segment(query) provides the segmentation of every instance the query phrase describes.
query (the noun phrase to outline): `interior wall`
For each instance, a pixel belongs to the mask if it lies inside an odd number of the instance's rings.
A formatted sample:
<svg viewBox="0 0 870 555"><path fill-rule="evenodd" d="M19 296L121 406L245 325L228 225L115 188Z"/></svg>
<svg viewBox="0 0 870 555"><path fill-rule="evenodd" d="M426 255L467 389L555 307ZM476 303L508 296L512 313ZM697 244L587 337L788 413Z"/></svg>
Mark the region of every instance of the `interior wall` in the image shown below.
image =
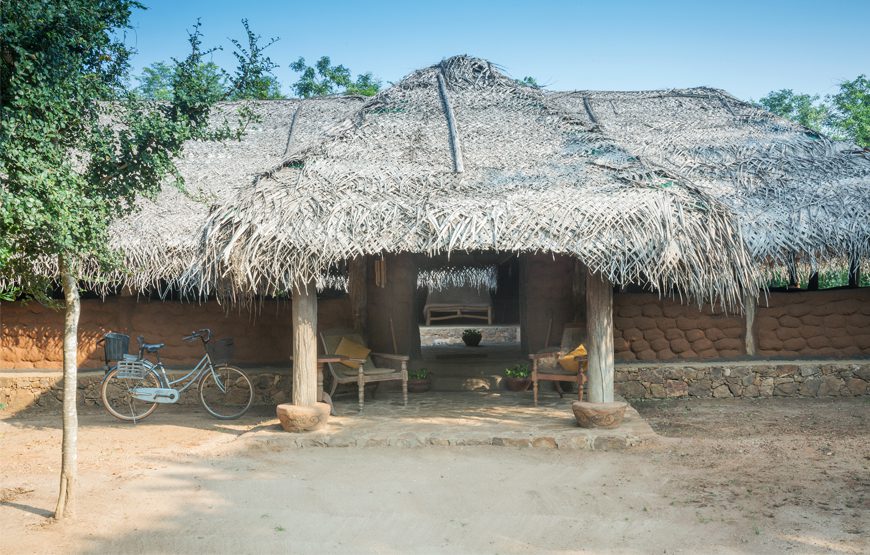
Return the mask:
<svg viewBox="0 0 870 555"><path fill-rule="evenodd" d="M418 264L415 256L408 254L386 255L386 282L384 287L379 287L375 282L375 267L378 257L372 257L368 263L367 318L368 325L366 331L370 347L376 352L393 353L420 357L419 313L422 309L418 302L417 287ZM395 347L392 341L395 336Z"/></svg>
<svg viewBox="0 0 870 555"><path fill-rule="evenodd" d="M166 346L160 356L168 366L188 365L196 362L203 356L200 343L184 343L181 338L196 329L211 328L217 338L233 336L235 345L235 363L242 365L287 365L292 347L291 302L264 301L257 311L233 310L228 313L217 302L191 303L142 299L131 297L109 297L104 300L94 299L83 300L79 328L78 362L82 369L94 369L103 367L103 347L96 342L109 330L131 335L131 351L136 349L136 335L143 335L148 342L165 342ZM16 302L0 304L0 368L58 370L62 368L63 311L48 308L35 302L25 303ZM334 327L348 327L352 325L348 299L344 297L318 301L318 326L320 330Z"/></svg>
<svg viewBox="0 0 870 555"><path fill-rule="evenodd" d="M546 254L522 254L520 258L520 307L522 347L525 352L536 352L550 345L558 346L561 340L562 331L565 323L573 321L575 310L573 299L573 280L574 260L566 256ZM547 336L548 328L550 331L548 340Z"/></svg>

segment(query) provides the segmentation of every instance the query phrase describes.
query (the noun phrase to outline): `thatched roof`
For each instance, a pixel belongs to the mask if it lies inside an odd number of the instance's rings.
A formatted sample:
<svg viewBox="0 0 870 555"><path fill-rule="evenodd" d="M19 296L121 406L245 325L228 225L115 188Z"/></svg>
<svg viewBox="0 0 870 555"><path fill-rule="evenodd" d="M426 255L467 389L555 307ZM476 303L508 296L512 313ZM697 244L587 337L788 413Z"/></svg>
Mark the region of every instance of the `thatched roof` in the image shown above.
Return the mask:
<svg viewBox="0 0 870 555"><path fill-rule="evenodd" d="M170 185L166 185L155 200L140 199L140 210L113 223L110 229L111 246L119 250L125 262L126 271L112 276L99 276L96 268L87 276L97 288L108 283L123 283L135 290L153 289L162 285L172 285L194 266L202 227L213 204L232 200L237 188L249 186L254 177L276 166L287 156L304 149L335 132L349 123L347 119L363 102L362 97L324 97L319 99L228 102L218 103L212 111L211 119L216 126L227 120L232 125L238 121L239 110L242 105L249 107L258 120L247 126L245 135L238 141L192 141L186 144L177 166L186 183L184 192Z"/></svg>
<svg viewBox="0 0 870 555"><path fill-rule="evenodd" d="M593 119L585 118L553 96L510 79L487 61L461 56L415 72L366 103L354 114L352 128L287 158L279 169L264 174L253 186L239 191L232 201L216 206L203 235L203 284L225 284L235 295L289 291L295 283L313 281L322 286L326 270L356 255L395 252L434 254L456 251L546 252L570 254L617 283L644 281L667 292L674 287L696 299L714 299L738 305L744 287L759 284L759 274L742 241L734 211L702 185L630 150Z"/></svg>
<svg viewBox="0 0 870 555"><path fill-rule="evenodd" d="M795 255L806 266L821 267L830 262L842 265L845 258L870 256L870 152L845 143L839 143L716 89L695 88L691 89L638 92L609 92L581 91L550 94L551 99L587 124L596 123L628 152L695 184L727 205L738 215L746 244L756 260L786 266Z"/></svg>

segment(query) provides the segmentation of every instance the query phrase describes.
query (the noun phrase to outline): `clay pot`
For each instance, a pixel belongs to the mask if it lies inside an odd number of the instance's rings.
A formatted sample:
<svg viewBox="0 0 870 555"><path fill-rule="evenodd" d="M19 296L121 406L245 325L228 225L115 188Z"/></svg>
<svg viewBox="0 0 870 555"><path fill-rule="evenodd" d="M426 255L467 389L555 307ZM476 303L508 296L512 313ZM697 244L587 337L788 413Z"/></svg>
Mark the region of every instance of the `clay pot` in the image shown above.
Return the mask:
<svg viewBox="0 0 870 555"><path fill-rule="evenodd" d="M311 406L299 406L291 404L281 404L276 406L276 413L284 430L288 432L303 432L319 430L325 427L327 423L330 411L330 404L319 402Z"/></svg>
<svg viewBox="0 0 870 555"><path fill-rule="evenodd" d="M616 428L621 425L626 410L629 405L625 402L615 402L599 403L583 401L573 401L572 408L576 421L581 427L588 428Z"/></svg>
<svg viewBox="0 0 870 555"><path fill-rule="evenodd" d="M421 393L429 391L431 387L431 379L409 379L407 383L407 389L409 393Z"/></svg>
<svg viewBox="0 0 870 555"><path fill-rule="evenodd" d="M524 378L504 377L503 380L507 389L510 391L515 391L515 392L527 390L531 384L531 380L528 378Z"/></svg>
<svg viewBox="0 0 870 555"><path fill-rule="evenodd" d="M483 336L478 335L468 336L462 335L462 339L466 346L473 347L479 346Z"/></svg>

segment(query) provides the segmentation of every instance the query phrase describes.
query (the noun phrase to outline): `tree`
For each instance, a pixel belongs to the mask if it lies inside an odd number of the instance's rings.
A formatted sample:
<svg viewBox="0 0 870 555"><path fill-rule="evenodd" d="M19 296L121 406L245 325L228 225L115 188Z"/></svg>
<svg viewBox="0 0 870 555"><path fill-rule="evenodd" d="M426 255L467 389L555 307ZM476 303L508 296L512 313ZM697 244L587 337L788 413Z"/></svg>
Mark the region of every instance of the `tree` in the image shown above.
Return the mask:
<svg viewBox="0 0 870 555"><path fill-rule="evenodd" d="M860 75L852 81L845 81L840 84L840 91L829 98L833 106L831 117L831 124L842 131L848 138L864 148L870 148L870 80L864 75Z"/></svg>
<svg viewBox="0 0 870 555"><path fill-rule="evenodd" d="M137 77L138 84L135 91L145 99L169 101L172 97L172 84L174 77L174 70L172 65L159 61L144 68L141 75ZM221 69L212 62L206 62L201 65L199 73L210 97L217 99L223 98L226 94L225 90L224 75Z"/></svg>
<svg viewBox="0 0 870 555"><path fill-rule="evenodd" d="M295 72L301 73L299 80L292 87L295 93L302 98L307 98L340 93L372 96L380 90L381 82L370 73L358 75L356 79L352 79L350 70L342 65L332 66L329 56L323 56L312 66L308 66L303 57L290 64L290 68Z"/></svg>
<svg viewBox="0 0 870 555"><path fill-rule="evenodd" d="M829 109L824 103L818 104L819 99L818 95L797 94L791 89L782 89L769 93L758 102L761 106L778 116L791 120L817 132L823 132L829 117Z"/></svg>
<svg viewBox="0 0 870 555"><path fill-rule="evenodd" d="M238 63L235 73L229 77L229 97L234 100L247 99L274 99L283 98L277 78L273 75L273 70L279 66L263 53L267 48L279 40L278 36L271 38L268 43L263 46L260 45L261 36L256 34L251 30L247 19L241 20L247 36L247 47L243 46L241 42L235 39L230 39L235 48L233 53Z"/></svg>
<svg viewBox="0 0 870 555"><path fill-rule="evenodd" d="M212 99L202 80L204 52L201 48L198 22L189 36L191 53L181 61L173 60L170 101L158 103L143 100L126 87L131 51L122 41L132 10L143 7L133 0L5 0L0 21L0 239L0 283L15 282L21 291L43 296L52 283L36 268L54 260L64 295L65 319L63 350L63 437L60 488L55 515L59 520L73 515L77 473L77 418L76 405L79 284L84 264L97 264L107 269L117 267L118 258L108 245L108 225L114 216L134 209L137 196L154 197L166 176L180 177L173 163L186 140L227 138L241 134L225 127L209 132L208 121Z"/></svg>

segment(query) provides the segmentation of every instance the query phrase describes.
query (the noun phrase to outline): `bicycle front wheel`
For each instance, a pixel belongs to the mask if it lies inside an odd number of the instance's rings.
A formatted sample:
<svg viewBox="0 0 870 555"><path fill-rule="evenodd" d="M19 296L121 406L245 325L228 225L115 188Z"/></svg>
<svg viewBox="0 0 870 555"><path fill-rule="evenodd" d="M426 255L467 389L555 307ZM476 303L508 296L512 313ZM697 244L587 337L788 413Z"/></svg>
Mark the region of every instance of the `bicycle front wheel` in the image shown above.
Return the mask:
<svg viewBox="0 0 870 555"><path fill-rule="evenodd" d="M238 368L231 366L219 366L206 373L199 384L200 398L203 407L213 416L220 419L234 419L240 417L250 408L254 396L252 383L246 374Z"/></svg>
<svg viewBox="0 0 870 555"><path fill-rule="evenodd" d="M103 380L100 392L102 402L105 409L113 416L123 421L134 422L145 418L154 412L157 407L157 403L142 401L133 397L132 389L141 387L154 388L161 387L159 379L155 371L150 370L141 378L118 377L118 368L109 372Z"/></svg>

